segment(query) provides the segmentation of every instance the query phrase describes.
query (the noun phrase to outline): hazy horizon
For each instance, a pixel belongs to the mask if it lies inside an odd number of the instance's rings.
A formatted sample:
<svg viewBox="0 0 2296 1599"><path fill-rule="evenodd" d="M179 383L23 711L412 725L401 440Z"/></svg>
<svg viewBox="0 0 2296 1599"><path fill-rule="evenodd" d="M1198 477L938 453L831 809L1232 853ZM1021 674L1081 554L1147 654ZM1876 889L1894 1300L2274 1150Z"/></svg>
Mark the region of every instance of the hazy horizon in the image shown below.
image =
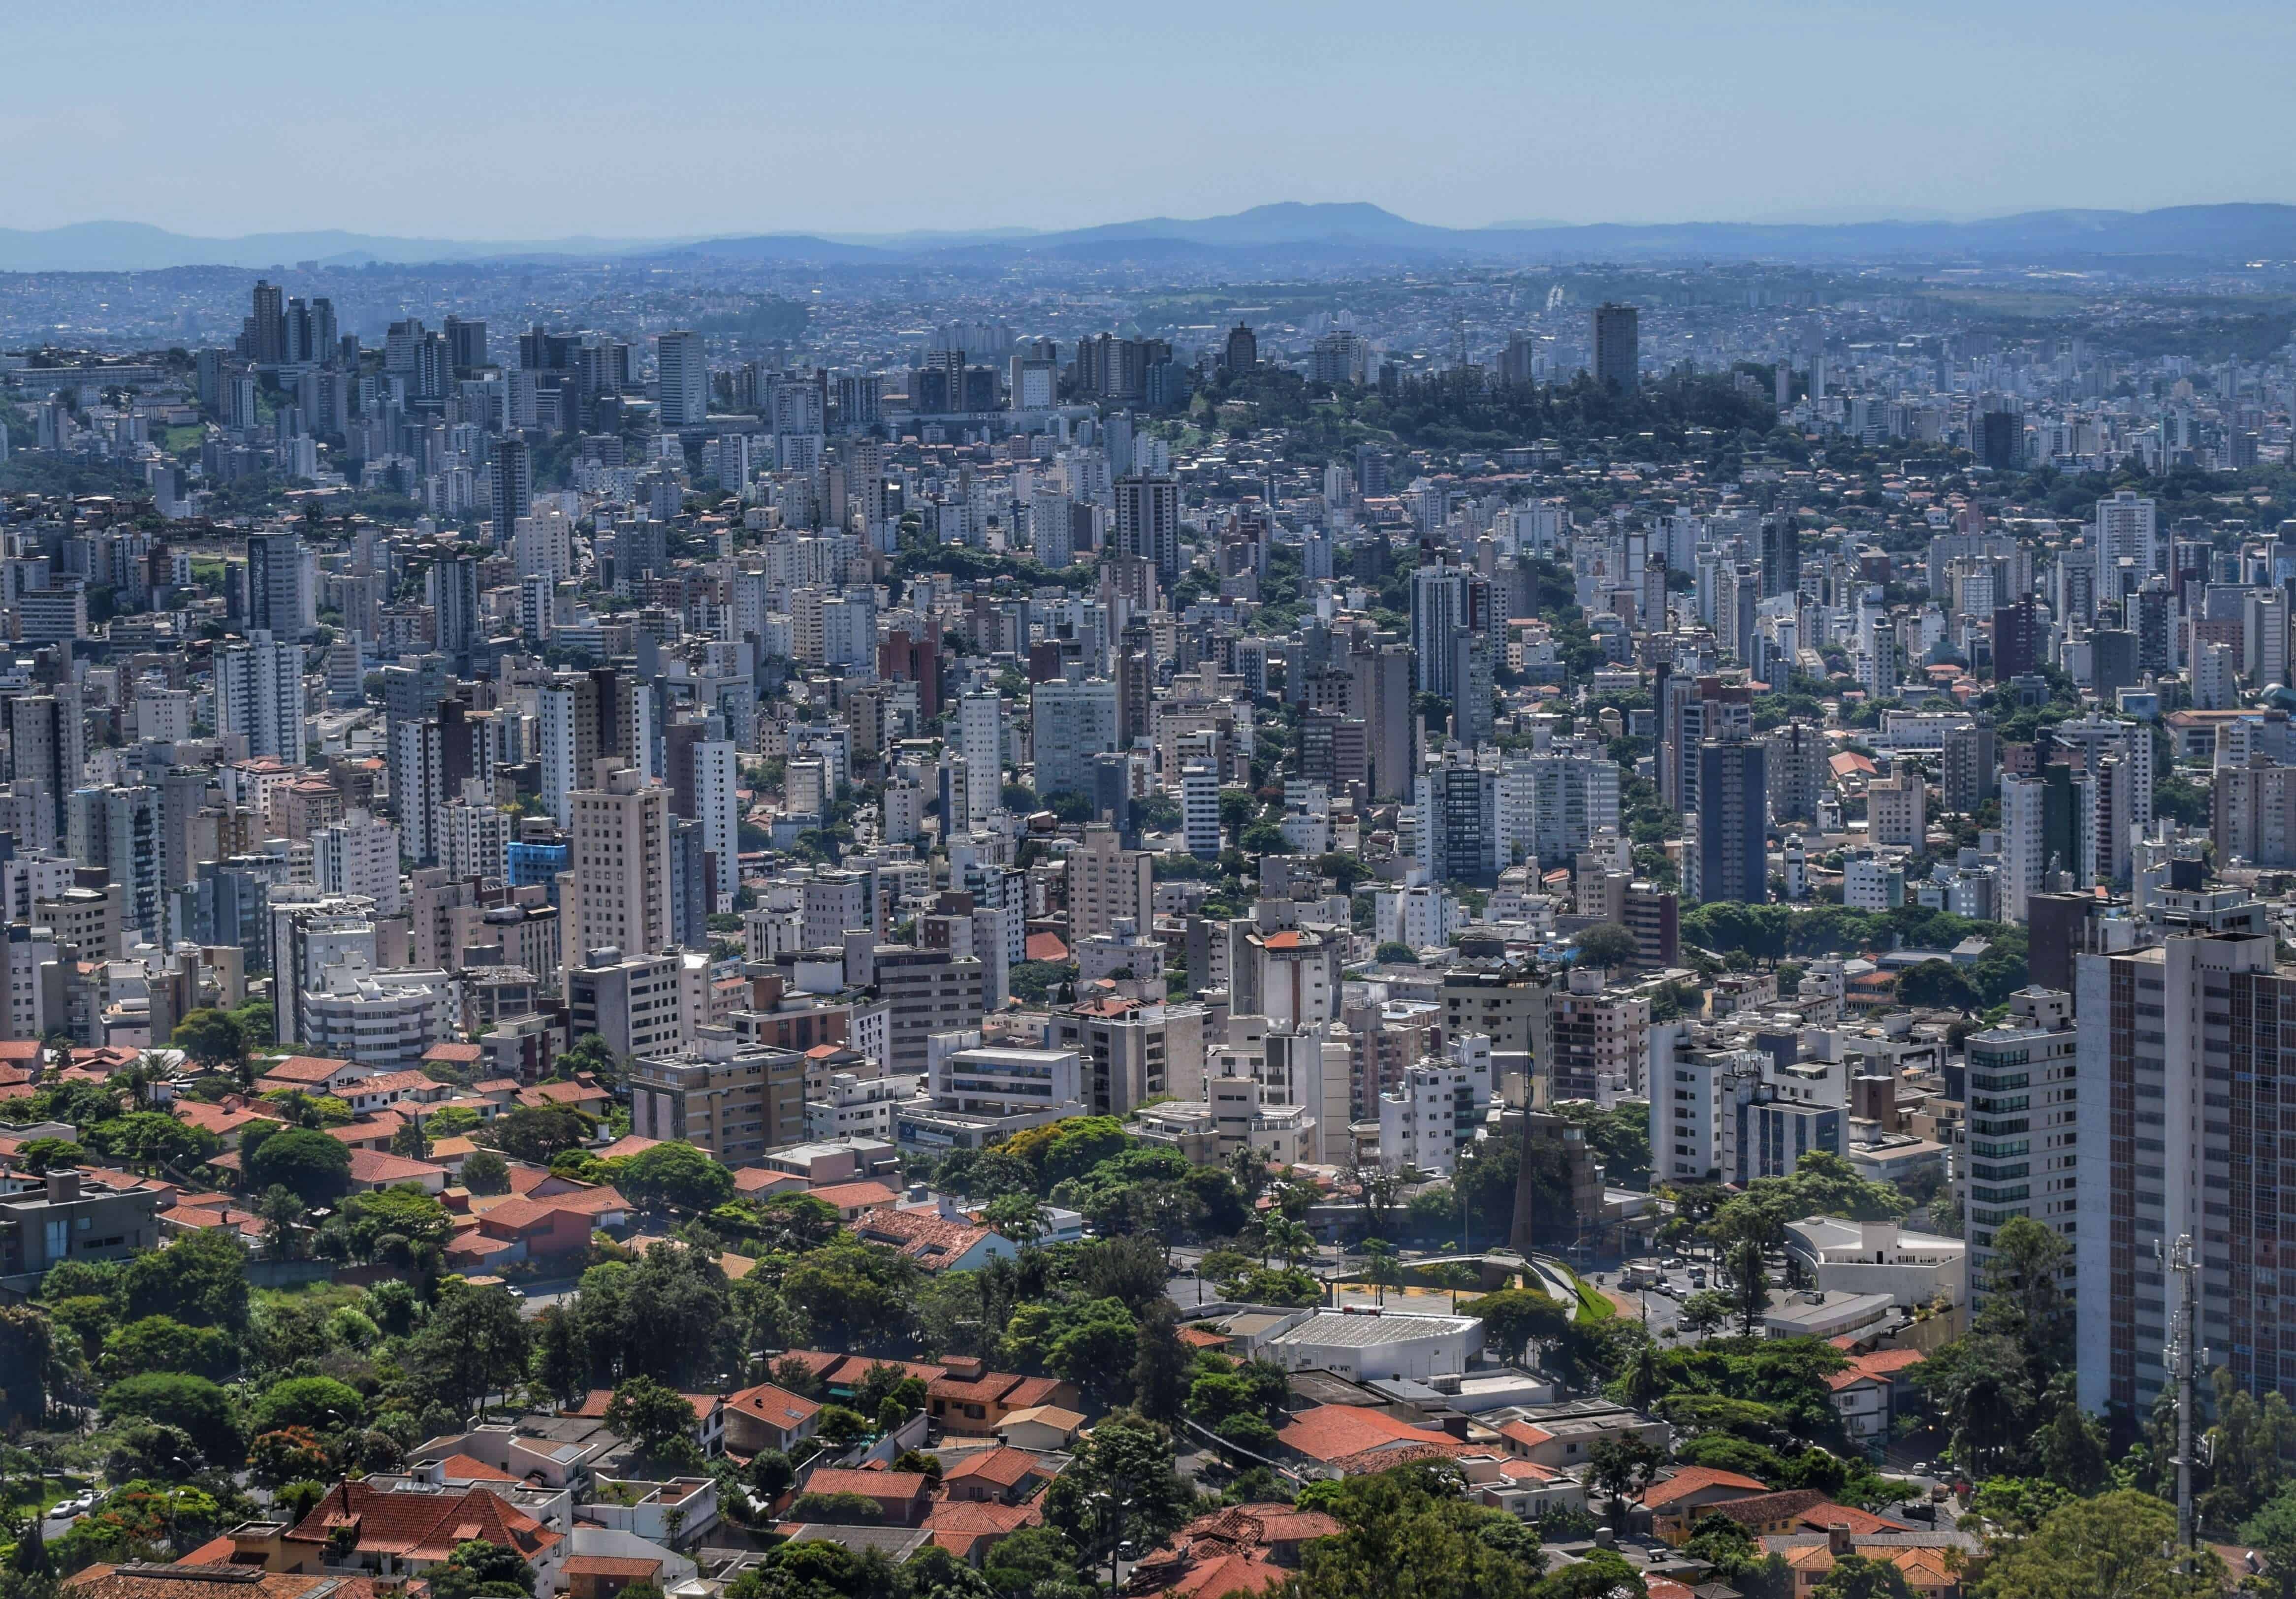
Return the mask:
<svg viewBox="0 0 2296 1599"><path fill-rule="evenodd" d="M1751 0L1724 12L1647 0L1591 12L1453 3L1414 9L1406 29L1363 0L1234 8L1186 0L1157 12L1039 20L919 5L840 6L800 0L770 14L712 0L678 0L639 16L588 4L412 2L386 14L319 12L256 0L218 18L133 0L100 14L8 4L16 63L0 133L19 152L0 226L36 231L89 221L132 221L204 238L333 228L386 236L504 241L804 233L850 236L1021 228L1054 232L1154 216L1208 217L1283 200L1373 202L1414 221L1465 228L1521 217L1585 222L1743 221L1798 216L1964 219L2042 209L2123 209L2296 198L2278 106L2296 45L2296 15L2243 4L2219 9L2210 29L2161 29L2152 11L2047 0L2005 11L1955 0L1915 17ZM2162 113L2206 105L2209 159L2196 171L2188 140L2163 136Z"/></svg>

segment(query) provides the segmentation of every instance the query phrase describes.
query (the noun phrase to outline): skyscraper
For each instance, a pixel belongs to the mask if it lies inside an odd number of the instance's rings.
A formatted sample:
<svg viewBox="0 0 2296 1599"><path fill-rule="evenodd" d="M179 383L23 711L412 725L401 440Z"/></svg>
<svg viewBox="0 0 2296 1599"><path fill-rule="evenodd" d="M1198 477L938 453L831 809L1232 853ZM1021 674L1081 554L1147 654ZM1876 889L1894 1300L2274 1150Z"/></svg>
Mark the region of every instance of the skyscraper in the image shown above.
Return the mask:
<svg viewBox="0 0 2296 1599"><path fill-rule="evenodd" d="M1390 643L1353 655L1349 709L1365 726L1370 783L1374 799L1383 801L1399 800L1412 793L1414 745L1411 703L1414 654L1407 645Z"/></svg>
<svg viewBox="0 0 2296 1599"><path fill-rule="evenodd" d="M570 843L576 898L575 939L565 947L569 964L578 964L592 951L612 947L627 959L660 953L673 942L671 929L668 790L647 783L638 771L623 766L604 773L596 786L576 791L571 797Z"/></svg>
<svg viewBox="0 0 2296 1599"><path fill-rule="evenodd" d="M1413 571L1411 599L1412 643L1417 663L1416 690L1453 701L1461 689L1458 670L1462 658L1453 641L1463 632L1488 632L1493 627L1490 581L1470 569L1446 565L1439 558Z"/></svg>
<svg viewBox="0 0 2296 1599"><path fill-rule="evenodd" d="M947 818L952 826L960 822L968 829L984 824L1001 804L1004 729L1004 706L1000 696L993 688L964 695L959 701L959 735L966 773L965 815L961 818ZM1046 734L1041 711L1036 734L1040 744ZM1039 781L1043 778L1043 751L1039 750Z"/></svg>
<svg viewBox="0 0 2296 1599"><path fill-rule="evenodd" d="M1168 586L1177 583L1180 575L1179 545L1180 495L1177 480L1158 477L1131 476L1119 479L1114 485L1115 512L1115 545L1119 553L1140 556L1154 562L1160 582Z"/></svg>
<svg viewBox="0 0 2296 1599"><path fill-rule="evenodd" d="M460 662L484 636L477 560L468 555L444 556L433 562L426 574L426 598L435 615L437 646L441 652Z"/></svg>
<svg viewBox="0 0 2296 1599"><path fill-rule="evenodd" d="M491 514L497 541L506 543L521 517L528 516L532 511L532 463L528 444L521 439L504 438L495 440L490 468L490 498Z"/></svg>
<svg viewBox="0 0 2296 1599"><path fill-rule="evenodd" d="M2079 958L2076 982L2080 1131L2076 1244L2076 1366L2082 1407L2144 1417L2168 1379L2162 1357L2179 1283L2164 1267L2179 1240L2190 1241L2204 1322L2192 1334L2243 1391L2296 1393L2296 1357L2282 1342L2296 1308L2284 1298L2279 1257L2284 1167L2271 1153L2289 1088L2279 1018L2296 1013L2296 970L2277 969L2272 936L2230 933L2171 939L2150 949Z"/></svg>
<svg viewBox="0 0 2296 1599"><path fill-rule="evenodd" d="M1593 319L1595 366L1593 374L1598 385L1623 391L1633 391L1639 387L1638 309L1632 306L1606 301L1595 309Z"/></svg>
<svg viewBox="0 0 2296 1599"><path fill-rule="evenodd" d="M1759 904L1767 901L1767 795L1765 746L1751 740L1707 739L1699 745L1698 831L1701 899Z"/></svg>
<svg viewBox="0 0 2296 1599"><path fill-rule="evenodd" d="M1256 334L1249 326L1240 323L1226 334L1224 348L1225 364L1231 373L1252 371L1259 364Z"/></svg>
<svg viewBox="0 0 2296 1599"><path fill-rule="evenodd" d="M242 333L242 353L247 360L260 365L276 365L285 358L286 325L283 289L259 278L251 291L251 308Z"/></svg>
<svg viewBox="0 0 2296 1599"><path fill-rule="evenodd" d="M316 554L307 549L300 536L293 532L252 533L249 537L247 628L250 634L260 630L285 639L300 639L316 629Z"/></svg>
<svg viewBox="0 0 2296 1599"><path fill-rule="evenodd" d="M1077 683L1060 678L1036 685L1031 697L1036 784L1040 797L1063 791L1093 792L1095 756L1119 748L1118 684L1096 677Z"/></svg>
<svg viewBox="0 0 2296 1599"><path fill-rule="evenodd" d="M78 685L65 683L48 694L12 696L4 701L10 734L11 774L20 793L29 784L38 784L53 820L55 837L65 832L68 796L78 786L88 750Z"/></svg>
<svg viewBox="0 0 2296 1599"><path fill-rule="evenodd" d="M666 430L700 425L706 419L709 392L709 379L703 338L693 331L671 331L658 335L658 365L660 423Z"/></svg>
<svg viewBox="0 0 2296 1599"><path fill-rule="evenodd" d="M216 724L218 735L244 735L249 756L272 756L299 767L306 754L301 645L258 629L245 643L220 645L214 655Z"/></svg>

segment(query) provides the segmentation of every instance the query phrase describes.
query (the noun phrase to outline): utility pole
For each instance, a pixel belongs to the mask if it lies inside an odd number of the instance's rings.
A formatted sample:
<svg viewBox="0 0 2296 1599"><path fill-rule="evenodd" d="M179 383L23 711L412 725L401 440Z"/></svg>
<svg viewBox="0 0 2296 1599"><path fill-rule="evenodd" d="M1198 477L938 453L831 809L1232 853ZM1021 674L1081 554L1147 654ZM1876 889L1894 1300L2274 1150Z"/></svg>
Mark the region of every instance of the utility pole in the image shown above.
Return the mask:
<svg viewBox="0 0 2296 1599"><path fill-rule="evenodd" d="M2164 1352L2166 1367L2177 1386L2177 1421L2176 1489L2180 1568L2189 1571L2195 1539L2192 1485L2193 1426L2195 1399L2194 1384L2196 1363L2206 1357L2197 1347L2197 1271L2190 1234L2179 1234L2168 1257L2168 1269L2177 1278L2177 1298L2169 1341Z"/></svg>

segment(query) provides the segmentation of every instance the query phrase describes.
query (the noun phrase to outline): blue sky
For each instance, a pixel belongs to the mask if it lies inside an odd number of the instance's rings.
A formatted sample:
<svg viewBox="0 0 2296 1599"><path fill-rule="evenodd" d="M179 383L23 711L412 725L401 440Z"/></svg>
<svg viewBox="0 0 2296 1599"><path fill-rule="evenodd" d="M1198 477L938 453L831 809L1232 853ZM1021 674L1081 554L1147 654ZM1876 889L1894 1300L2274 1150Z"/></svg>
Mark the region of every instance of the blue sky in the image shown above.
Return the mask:
<svg viewBox="0 0 2296 1599"><path fill-rule="evenodd" d="M2296 64L2296 7L1941 1L1928 4L1199 4L1009 6L886 3L459 4L162 5L0 2L11 70L0 111L0 227L124 218L207 235L320 226L463 239L1075 226L1157 214L1206 216L1275 200L1369 201L1424 222L1733 219L1790 215L1987 214L2048 205L2128 208L2230 200L2296 201L2296 145L2285 86Z"/></svg>

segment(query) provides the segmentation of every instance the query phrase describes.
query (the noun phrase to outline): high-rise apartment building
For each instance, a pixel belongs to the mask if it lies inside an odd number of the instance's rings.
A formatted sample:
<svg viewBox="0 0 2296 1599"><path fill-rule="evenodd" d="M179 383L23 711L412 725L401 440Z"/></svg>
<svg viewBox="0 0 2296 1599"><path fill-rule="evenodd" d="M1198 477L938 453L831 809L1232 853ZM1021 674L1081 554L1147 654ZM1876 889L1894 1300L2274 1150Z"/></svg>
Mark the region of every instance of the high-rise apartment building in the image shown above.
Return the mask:
<svg viewBox="0 0 2296 1599"><path fill-rule="evenodd" d="M82 712L80 692L77 685L59 684L51 693L13 695L0 702L5 706L10 736L11 775L18 793L27 792L27 785L37 785L50 816L55 838L65 832L68 795L79 785L87 754L86 730Z"/></svg>
<svg viewBox="0 0 2296 1599"><path fill-rule="evenodd" d="M998 692L991 688L963 695L959 701L959 738L966 775L964 826L971 828L983 824L1000 808L1004 766L1004 705ZM1039 708L1037 719L1037 737L1041 742L1045 736L1046 713ZM1040 751L1038 775L1040 786L1044 783L1045 775Z"/></svg>
<svg viewBox="0 0 2296 1599"><path fill-rule="evenodd" d="M1970 1245L1969 1280L1972 1294L1980 1294L1997 1229L2013 1218L2031 1218L2078 1247L2079 1128L2077 1046L2070 994L2034 986L2011 996L2011 1019L1966 1039L1967 1086L1966 1164L1964 1178L1964 1235Z"/></svg>
<svg viewBox="0 0 2296 1599"><path fill-rule="evenodd" d="M314 879L322 893L359 895L372 899L379 914L397 914L403 907L398 828L372 816L365 809L354 808L339 821L318 831L312 839Z"/></svg>
<svg viewBox="0 0 2296 1599"><path fill-rule="evenodd" d="M922 1074L929 1067L927 1040L931 1035L975 1028L982 1013L982 963L973 956L955 955L949 951L881 944L872 953L874 985L888 1007L885 1070L891 1074Z"/></svg>
<svg viewBox="0 0 2296 1599"><path fill-rule="evenodd" d="M1162 477L1128 476L1119 478L1114 484L1115 516L1114 545L1119 553L1138 556L1153 562L1160 582L1168 587L1180 578L1180 489L1177 480Z"/></svg>
<svg viewBox="0 0 2296 1599"><path fill-rule="evenodd" d="M1129 921L1141 929L1152 925L1152 858L1146 851L1123 849L1115 828L1096 822L1085 826L1082 846L1069 854L1065 870L1070 943L1111 931L1117 921Z"/></svg>
<svg viewBox="0 0 2296 1599"><path fill-rule="evenodd" d="M1095 757L1119 750L1119 685L1100 677L1078 681L1055 679L1036 685L1031 698L1036 786L1040 797L1062 791L1092 792Z"/></svg>
<svg viewBox="0 0 2296 1599"><path fill-rule="evenodd" d="M578 790L571 794L570 840L576 897L575 939L566 951L571 963L590 952L611 947L628 957L658 954L672 943L668 847L668 790L648 783L635 768L620 767L603 772L597 786Z"/></svg>
<svg viewBox="0 0 2296 1599"><path fill-rule="evenodd" d="M489 465L489 509L494 527L498 530L517 528L520 520L531 512L533 504L532 455L525 439L505 437L494 439ZM522 576L527 568L521 565L519 570Z"/></svg>
<svg viewBox="0 0 2296 1599"><path fill-rule="evenodd" d="M771 1150L806 1140L804 1055L798 1051L739 1044L733 1028L703 1024L688 1049L639 1055L631 1071L632 1131L640 1137L688 1142L731 1167L754 1166Z"/></svg>
<svg viewBox="0 0 2296 1599"><path fill-rule="evenodd" d="M1603 387L1631 392L1639 387L1639 315L1636 307L1606 301L1593 313L1594 377Z"/></svg>
<svg viewBox="0 0 2296 1599"><path fill-rule="evenodd" d="M1764 903L1767 898L1767 791L1764 745L1750 740L1707 739L1699 745L1698 897L1702 900Z"/></svg>
<svg viewBox="0 0 2296 1599"><path fill-rule="evenodd" d="M657 342L660 422L666 430L701 425L707 418L709 392L709 378L703 336L693 331L675 331L660 333Z"/></svg>
<svg viewBox="0 0 2296 1599"><path fill-rule="evenodd" d="M250 533L248 541L247 630L251 634L259 631L289 640L308 637L316 628L316 557L297 533Z"/></svg>
<svg viewBox="0 0 2296 1599"><path fill-rule="evenodd" d="M2271 936L2223 934L2172 938L2152 948L2079 958L2077 982L2079 1168L2076 1270L2078 1395L2084 1408L2145 1416L2167 1379L2163 1360L2180 1285L2166 1267L2179 1240L2190 1240L2202 1316L2194 1335L2241 1390L2296 1397L2296 1356L2284 1341L2296 1324L2296 1308L2282 1299L2278 1218L2286 1170L2273 1155L2285 1082L2280 1018L2296 1014L2296 970L2277 969Z"/></svg>
<svg viewBox="0 0 2296 1599"><path fill-rule="evenodd" d="M305 758L307 744L302 674L303 646L259 628L251 632L246 643L219 645L214 653L216 726L219 736L244 736L249 756L271 756L299 767Z"/></svg>
<svg viewBox="0 0 2296 1599"><path fill-rule="evenodd" d="M1350 662L1353 674L1349 711L1365 724L1370 785L1374 800L1400 800L1412 793L1415 746L1412 705L1414 661L1410 646L1393 643L1354 654Z"/></svg>

